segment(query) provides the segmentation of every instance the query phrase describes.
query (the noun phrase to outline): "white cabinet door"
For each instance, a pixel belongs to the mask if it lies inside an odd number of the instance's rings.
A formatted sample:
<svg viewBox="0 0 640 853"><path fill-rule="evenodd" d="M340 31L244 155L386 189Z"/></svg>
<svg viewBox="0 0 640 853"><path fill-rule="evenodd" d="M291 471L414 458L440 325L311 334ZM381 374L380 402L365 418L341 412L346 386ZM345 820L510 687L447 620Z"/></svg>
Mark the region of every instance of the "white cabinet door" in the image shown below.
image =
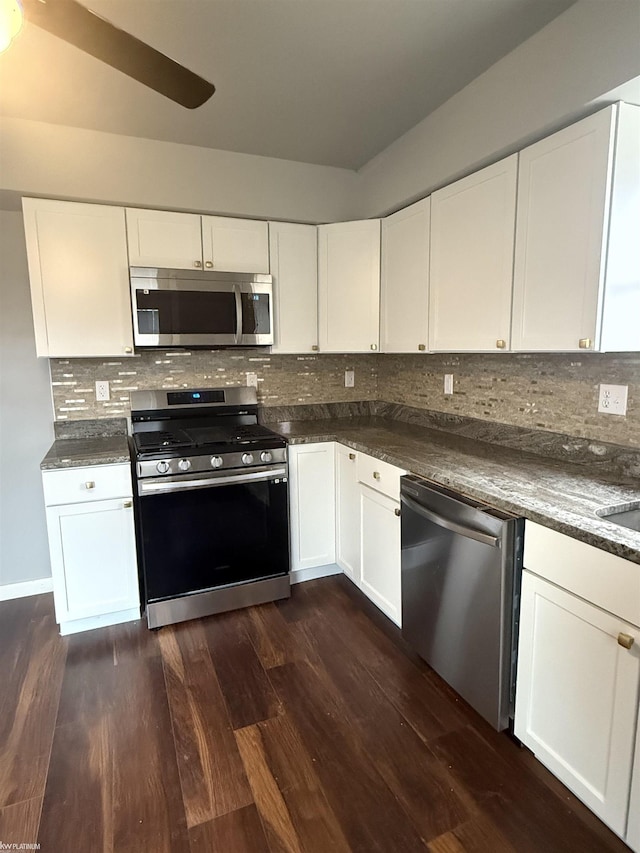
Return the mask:
<svg viewBox="0 0 640 853"><path fill-rule="evenodd" d="M318 349L318 330L317 307L318 292L317 279L317 227L309 225L271 222L269 228L271 273L273 277L273 288L274 344L271 352L284 353L307 353Z"/></svg>
<svg viewBox="0 0 640 853"><path fill-rule="evenodd" d="M126 213L129 254L129 262L131 266L156 267L179 269L201 269L203 265L201 223L201 217L197 214L127 208Z"/></svg>
<svg viewBox="0 0 640 853"><path fill-rule="evenodd" d="M60 357L121 356L133 353L133 339L124 209L110 206L24 198L23 207L37 356Z"/></svg>
<svg viewBox="0 0 640 853"><path fill-rule="evenodd" d="M321 351L336 352L366 352L377 351L379 344L380 245L380 219L374 219L318 226L319 343Z"/></svg>
<svg viewBox="0 0 640 853"><path fill-rule="evenodd" d="M115 499L78 504L47 507L47 521L51 558L57 622L62 623L139 607L139 598L132 500Z"/></svg>
<svg viewBox="0 0 640 853"><path fill-rule="evenodd" d="M382 219L381 294L380 325L380 347L382 352L412 353L426 351L428 347L429 254L430 228L430 197Z"/></svg>
<svg viewBox="0 0 640 853"><path fill-rule="evenodd" d="M632 777L632 784L631 795L629 805L629 814L626 839L625 837L626 842L636 853L640 853L640 713L639 715L637 736L636 734L635 756Z"/></svg>
<svg viewBox="0 0 640 853"><path fill-rule="evenodd" d="M269 252L268 223L263 221L214 216L202 216L202 235L203 257L205 268L211 268L222 271L269 274Z"/></svg>
<svg viewBox="0 0 640 853"><path fill-rule="evenodd" d="M292 571L331 564L335 563L335 497L334 448L332 442L289 446L289 466L291 545Z"/></svg>
<svg viewBox="0 0 640 853"><path fill-rule="evenodd" d="M361 589L394 623L401 625L401 574L400 511L398 502L362 484L360 493L362 560Z"/></svg>
<svg viewBox="0 0 640 853"><path fill-rule="evenodd" d="M517 169L517 155L513 155L436 192L431 196L431 246L429 314L429 346L432 351L495 351L509 348L510 336Z"/></svg>
<svg viewBox="0 0 640 853"><path fill-rule="evenodd" d="M600 295L604 277L605 245L615 125L615 107L609 107L525 149L520 153L514 283L513 349L528 351L568 351L597 348L597 323Z"/></svg>
<svg viewBox="0 0 640 853"><path fill-rule="evenodd" d="M615 832L625 835L640 675L640 658L635 650L640 639L640 630L525 570L522 587L515 721L515 734L544 764ZM630 651L616 641L620 633L632 635L636 644Z"/></svg>
<svg viewBox="0 0 640 853"><path fill-rule="evenodd" d="M350 448L336 443L336 470L336 562L351 580L360 586L361 576L360 485L358 479L356 462L357 454Z"/></svg>

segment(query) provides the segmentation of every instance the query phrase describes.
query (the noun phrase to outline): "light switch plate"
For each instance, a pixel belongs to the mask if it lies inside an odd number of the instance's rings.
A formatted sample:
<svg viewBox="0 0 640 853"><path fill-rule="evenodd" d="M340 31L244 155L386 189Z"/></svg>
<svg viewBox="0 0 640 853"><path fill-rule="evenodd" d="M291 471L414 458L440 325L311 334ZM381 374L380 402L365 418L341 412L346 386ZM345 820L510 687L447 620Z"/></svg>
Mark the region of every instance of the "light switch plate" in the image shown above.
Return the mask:
<svg viewBox="0 0 640 853"><path fill-rule="evenodd" d="M453 374L444 374L444 395L453 395Z"/></svg>
<svg viewBox="0 0 640 853"><path fill-rule="evenodd" d="M345 380L344 378L345 387L354 387L355 383L355 374L354 370L347 369L345 372Z"/></svg>
<svg viewBox="0 0 640 853"><path fill-rule="evenodd" d="M627 414L628 385L620 385L600 384L599 391L598 412L623 416Z"/></svg>

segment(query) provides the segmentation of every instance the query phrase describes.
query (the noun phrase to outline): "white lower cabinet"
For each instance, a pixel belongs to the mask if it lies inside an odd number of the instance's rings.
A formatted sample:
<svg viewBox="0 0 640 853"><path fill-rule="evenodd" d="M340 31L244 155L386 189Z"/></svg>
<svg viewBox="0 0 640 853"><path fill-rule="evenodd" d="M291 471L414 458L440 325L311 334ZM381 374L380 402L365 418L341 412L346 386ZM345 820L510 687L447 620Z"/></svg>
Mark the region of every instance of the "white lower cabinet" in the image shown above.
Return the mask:
<svg viewBox="0 0 640 853"><path fill-rule="evenodd" d="M638 693L640 682L640 628L529 571L523 571L515 718L515 734L547 767L614 831L638 851L637 816L629 806L638 717ZM527 525L525 540L525 569L541 553L535 541L538 537L538 525ZM551 572L556 555L553 551L548 552L546 572ZM582 571L597 580L597 573L584 561ZM551 533L562 547L563 535L546 530L541 541ZM582 549L598 550L582 543L574 543ZM535 542L528 552L527 543L529 534ZM633 794L638 795L636 778Z"/></svg>
<svg viewBox="0 0 640 853"><path fill-rule="evenodd" d="M295 573L335 563L335 494L334 449L333 444L327 442L289 446L288 452L289 470L289 494L291 533L291 570Z"/></svg>
<svg viewBox="0 0 640 853"><path fill-rule="evenodd" d="M45 494L47 501L46 514L52 570L56 616L62 635L139 618L140 608L133 507L129 466L125 464L43 472ZM70 491L72 479L77 480L77 495L84 489L84 500L79 500ZM113 490L120 494L104 496L109 484L116 482L120 485ZM56 496L69 502L55 504ZM128 489L122 488L122 483L128 483Z"/></svg>
<svg viewBox="0 0 640 853"><path fill-rule="evenodd" d="M632 784L631 795L629 805L629 814L626 839L626 842L635 852L640 853L640 716L639 718L639 729L636 737L635 756L632 777Z"/></svg>
<svg viewBox="0 0 640 853"><path fill-rule="evenodd" d="M365 485L361 485L360 498L361 522L361 545L362 561L360 586L363 592L397 625L401 624L400 508L398 502Z"/></svg>
<svg viewBox="0 0 640 853"><path fill-rule="evenodd" d="M360 486L357 471L357 453L350 448L336 443L335 448L336 497L336 562L351 580L360 586L361 560Z"/></svg>

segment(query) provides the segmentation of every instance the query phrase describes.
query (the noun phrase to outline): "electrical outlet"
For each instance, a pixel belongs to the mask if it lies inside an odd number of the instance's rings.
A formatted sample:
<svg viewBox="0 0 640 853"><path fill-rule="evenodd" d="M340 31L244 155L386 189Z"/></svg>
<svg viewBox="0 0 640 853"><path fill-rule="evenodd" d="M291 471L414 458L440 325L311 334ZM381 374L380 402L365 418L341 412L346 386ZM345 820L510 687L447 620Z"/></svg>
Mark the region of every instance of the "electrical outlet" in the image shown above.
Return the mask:
<svg viewBox="0 0 640 853"><path fill-rule="evenodd" d="M345 387L350 387L350 388L354 387L355 383L355 374L354 370L347 369L345 372L345 377L344 381Z"/></svg>
<svg viewBox="0 0 640 853"><path fill-rule="evenodd" d="M246 382L247 386L251 386L257 388L258 384L258 379L257 374L249 371L246 375Z"/></svg>
<svg viewBox="0 0 640 853"><path fill-rule="evenodd" d="M600 384L599 391L598 412L625 416L627 411L628 386L624 385L618 385Z"/></svg>
<svg viewBox="0 0 640 853"><path fill-rule="evenodd" d="M444 395L453 395L453 374L444 374Z"/></svg>
<svg viewBox="0 0 640 853"><path fill-rule="evenodd" d="M110 392L109 381L95 381L96 401L110 401Z"/></svg>

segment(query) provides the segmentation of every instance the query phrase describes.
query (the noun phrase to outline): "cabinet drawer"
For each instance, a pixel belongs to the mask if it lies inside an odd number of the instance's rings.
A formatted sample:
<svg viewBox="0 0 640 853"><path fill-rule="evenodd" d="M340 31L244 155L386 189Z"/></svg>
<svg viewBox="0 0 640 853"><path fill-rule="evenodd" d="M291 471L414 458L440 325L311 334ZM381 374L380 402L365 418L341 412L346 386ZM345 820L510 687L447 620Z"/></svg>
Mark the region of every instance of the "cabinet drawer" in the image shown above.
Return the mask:
<svg viewBox="0 0 640 853"><path fill-rule="evenodd" d="M385 462L360 452L357 456L357 469L358 481L380 492L397 501L400 501L400 477L406 473L405 471Z"/></svg>
<svg viewBox="0 0 640 853"><path fill-rule="evenodd" d="M524 568L595 605L635 625L640 626L640 565L634 563L528 520L525 527L524 556Z"/></svg>
<svg viewBox="0 0 640 853"><path fill-rule="evenodd" d="M50 471L43 471L43 487L46 506L50 506L132 496L131 468L126 464L106 465Z"/></svg>

